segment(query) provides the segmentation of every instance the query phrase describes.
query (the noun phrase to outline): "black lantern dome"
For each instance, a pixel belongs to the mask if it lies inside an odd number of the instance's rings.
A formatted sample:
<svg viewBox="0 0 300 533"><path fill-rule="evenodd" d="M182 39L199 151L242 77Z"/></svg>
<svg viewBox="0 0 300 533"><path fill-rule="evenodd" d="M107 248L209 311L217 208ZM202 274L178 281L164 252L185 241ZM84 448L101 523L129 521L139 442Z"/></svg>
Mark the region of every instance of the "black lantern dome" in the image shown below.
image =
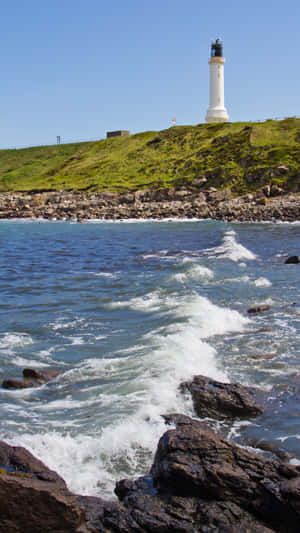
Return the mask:
<svg viewBox="0 0 300 533"><path fill-rule="evenodd" d="M223 44L221 40L220 39L216 39L216 41L212 43L211 48L211 57L223 57Z"/></svg>

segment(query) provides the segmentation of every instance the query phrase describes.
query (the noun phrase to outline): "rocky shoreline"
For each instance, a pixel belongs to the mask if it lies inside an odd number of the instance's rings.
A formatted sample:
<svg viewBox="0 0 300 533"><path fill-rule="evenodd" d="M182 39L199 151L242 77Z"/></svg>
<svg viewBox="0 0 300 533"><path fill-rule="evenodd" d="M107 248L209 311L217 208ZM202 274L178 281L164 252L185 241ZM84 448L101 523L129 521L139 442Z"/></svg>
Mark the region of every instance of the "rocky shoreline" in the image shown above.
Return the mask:
<svg viewBox="0 0 300 533"><path fill-rule="evenodd" d="M217 420L220 426L234 420L260 416L264 409L263 392L236 384L221 383L204 376L195 376L192 381L180 384L181 392L192 396L196 419L178 413L162 415L169 428L160 439L151 469L146 475L134 480L120 480L114 488L119 501L106 501L99 497L91 497L74 494L69 491L64 480L25 449L0 442L0 532L11 533L165 533L171 531L178 533L300 533L300 467L290 464L290 454L264 446L262 453L254 453L223 438L221 431L215 432L213 423L203 423L203 419ZM97 194L77 194L66 192L34 192L30 194L0 193L0 219L29 218L55 220L76 220L80 222L90 219L118 220L122 219L209 218L230 221L300 221L300 193L286 194L274 186L239 198L232 198L230 190L217 191L199 184L199 188L155 191L146 190L123 194L105 192ZM10 389L37 386L55 378L56 372L40 372L24 368L22 380L5 380L1 386ZM248 309L252 313L263 311L268 305ZM296 255L291 262L300 262Z"/></svg>
<svg viewBox="0 0 300 533"><path fill-rule="evenodd" d="M287 456L279 460L272 452L268 457L252 452L225 439L200 420L179 414L163 415L166 424L173 426L166 431L159 441L152 467L147 475L134 480L127 479L117 482L115 492L119 501L106 501L98 497L81 496L71 493L63 480L56 472L52 471L25 449L0 442L0 531L7 533L164 533L171 531L178 533L275 533L300 533L300 466L291 465ZM196 411L199 416L219 420L255 417L260 415L264 408L256 401L262 392L236 384L220 383L204 376L195 376L192 380L181 385L182 393L191 393Z"/></svg>
<svg viewBox="0 0 300 533"><path fill-rule="evenodd" d="M0 193L0 219L23 218L40 218L52 220L76 220L80 221L98 219L112 220L131 219L197 218L202 219L208 218L227 221L286 221L290 222L300 220L300 193L286 193L276 185L269 185L254 193L248 194L237 198L232 196L230 189L218 190L212 187L207 187L204 178L190 188L181 187L177 189L144 190L119 194L120 193L106 192L90 194L84 193L74 193L65 191L57 192L50 191L25 193Z"/></svg>

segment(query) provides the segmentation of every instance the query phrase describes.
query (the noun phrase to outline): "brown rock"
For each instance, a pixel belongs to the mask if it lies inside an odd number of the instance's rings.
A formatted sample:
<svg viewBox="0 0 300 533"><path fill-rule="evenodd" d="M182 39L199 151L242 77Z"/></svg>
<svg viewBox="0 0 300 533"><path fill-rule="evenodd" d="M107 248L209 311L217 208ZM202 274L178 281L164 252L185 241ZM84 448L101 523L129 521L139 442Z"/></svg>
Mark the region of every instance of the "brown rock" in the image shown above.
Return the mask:
<svg viewBox="0 0 300 533"><path fill-rule="evenodd" d="M34 369L27 368L23 370L23 379L7 379L2 381L2 387L6 389L21 389L25 388L36 387L44 384L59 375L59 372L55 371L38 371Z"/></svg>
<svg viewBox="0 0 300 533"><path fill-rule="evenodd" d="M277 196L282 195L284 192L283 188L282 188L275 184L272 184L271 187L270 192L270 196L274 197Z"/></svg>
<svg viewBox="0 0 300 533"><path fill-rule="evenodd" d="M253 359L260 359L269 360L277 356L277 354L275 353L269 353L265 354L255 354L249 355L247 356Z"/></svg>
<svg viewBox="0 0 300 533"><path fill-rule="evenodd" d="M2 388L10 390L14 390L28 388L32 386L29 382L25 382L24 380L18 379L4 379L2 383Z"/></svg>
<svg viewBox="0 0 300 533"><path fill-rule="evenodd" d="M192 186L197 187L203 187L207 182L207 178L203 176L204 177L194 178L192 181Z"/></svg>
<svg viewBox="0 0 300 533"><path fill-rule="evenodd" d="M34 369L29 368L25 368L24 370L23 368L23 375L25 379L29 378L33 379L44 380L45 382L58 376L60 372L56 371L52 371L48 370L38 371Z"/></svg>
<svg viewBox="0 0 300 533"><path fill-rule="evenodd" d="M218 418L231 417L248 418L262 414L263 409L255 400L255 394L253 389L238 384L224 383L216 381L202 375L194 376L192 381L182 383L180 387L181 391L189 391L192 396L194 408L199 417L207 417Z"/></svg>
<svg viewBox="0 0 300 533"><path fill-rule="evenodd" d="M249 314L253 314L261 312L264 312L270 310L270 306L266 304L264 304L260 305L254 306L248 309L247 311Z"/></svg>
<svg viewBox="0 0 300 533"><path fill-rule="evenodd" d="M287 174L290 170L289 167L283 164L281 164L275 168L273 172L275 176L279 176Z"/></svg>
<svg viewBox="0 0 300 533"><path fill-rule="evenodd" d="M215 190L211 188L208 193L207 198L210 203L214 204L218 204L218 203L230 198L231 194L231 189Z"/></svg>
<svg viewBox="0 0 300 533"><path fill-rule="evenodd" d="M54 472L50 470L40 461L35 458L26 450L20 447L12 447L0 441L0 511L1 521L0 530L7 533L68 533L82 533L86 532L84 509L77 504L76 497L69 492L63 479Z"/></svg>
<svg viewBox="0 0 300 533"><path fill-rule="evenodd" d="M257 198L256 203L258 205L267 205L268 201L268 200L264 195L263 197Z"/></svg>
<svg viewBox="0 0 300 533"><path fill-rule="evenodd" d="M218 437L215 433L199 422L193 421L172 430L167 431L160 440L151 471L155 487L159 494L171 494L178 497L196 498L214 505L215 502L233 503L256 518L262 520L261 526L271 527L278 532L300 533L299 493L300 471L295 467L288 464L271 461L250 452ZM257 527L253 523L248 530L255 533ZM238 526L233 521L232 526ZM215 531L224 531L222 528Z"/></svg>

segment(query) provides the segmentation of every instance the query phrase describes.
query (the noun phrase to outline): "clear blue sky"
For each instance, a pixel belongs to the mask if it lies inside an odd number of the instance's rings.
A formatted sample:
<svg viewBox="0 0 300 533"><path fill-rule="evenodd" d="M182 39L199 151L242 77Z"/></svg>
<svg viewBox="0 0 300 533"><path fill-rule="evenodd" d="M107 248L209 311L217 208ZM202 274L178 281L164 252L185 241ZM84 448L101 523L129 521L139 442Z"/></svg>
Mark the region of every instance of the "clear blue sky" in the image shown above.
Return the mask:
<svg viewBox="0 0 300 533"><path fill-rule="evenodd" d="M54 143L58 134L62 140L104 138L107 130L128 129L134 133L147 130L158 130L170 127L172 118L176 116L177 124L196 124L203 122L208 105L208 59L211 40L221 36L224 43L225 67L225 102L231 121L250 120L300 115L300 2L296 0L247 0L203 0L45 0L10 0L1 6L1 23L0 147Z"/></svg>

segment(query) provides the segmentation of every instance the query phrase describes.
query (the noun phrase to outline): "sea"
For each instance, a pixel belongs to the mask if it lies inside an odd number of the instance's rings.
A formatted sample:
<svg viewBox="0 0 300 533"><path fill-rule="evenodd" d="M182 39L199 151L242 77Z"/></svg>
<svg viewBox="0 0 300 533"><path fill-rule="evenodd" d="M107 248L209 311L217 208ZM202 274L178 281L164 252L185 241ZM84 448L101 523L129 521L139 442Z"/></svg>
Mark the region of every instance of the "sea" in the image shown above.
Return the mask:
<svg viewBox="0 0 300 533"><path fill-rule="evenodd" d="M63 477L73 492L113 499L116 480L148 474L158 441L167 428L161 415L180 412L195 417L190 396L180 392L179 384L200 373L215 379L261 388L268 397L266 412L257 419L219 423L224 436L252 449L255 443L266 442L290 454L292 464L300 464L300 265L284 264L288 256L299 255L300 223L231 223L209 220L169 220L89 221L85 222L29 220L1 220L0 225L0 379L21 378L23 368L60 371L58 377L40 387L11 391L0 388L0 439L14 445L24 446ZM270 305L270 311L254 314L247 313L248 308L263 304Z"/></svg>

